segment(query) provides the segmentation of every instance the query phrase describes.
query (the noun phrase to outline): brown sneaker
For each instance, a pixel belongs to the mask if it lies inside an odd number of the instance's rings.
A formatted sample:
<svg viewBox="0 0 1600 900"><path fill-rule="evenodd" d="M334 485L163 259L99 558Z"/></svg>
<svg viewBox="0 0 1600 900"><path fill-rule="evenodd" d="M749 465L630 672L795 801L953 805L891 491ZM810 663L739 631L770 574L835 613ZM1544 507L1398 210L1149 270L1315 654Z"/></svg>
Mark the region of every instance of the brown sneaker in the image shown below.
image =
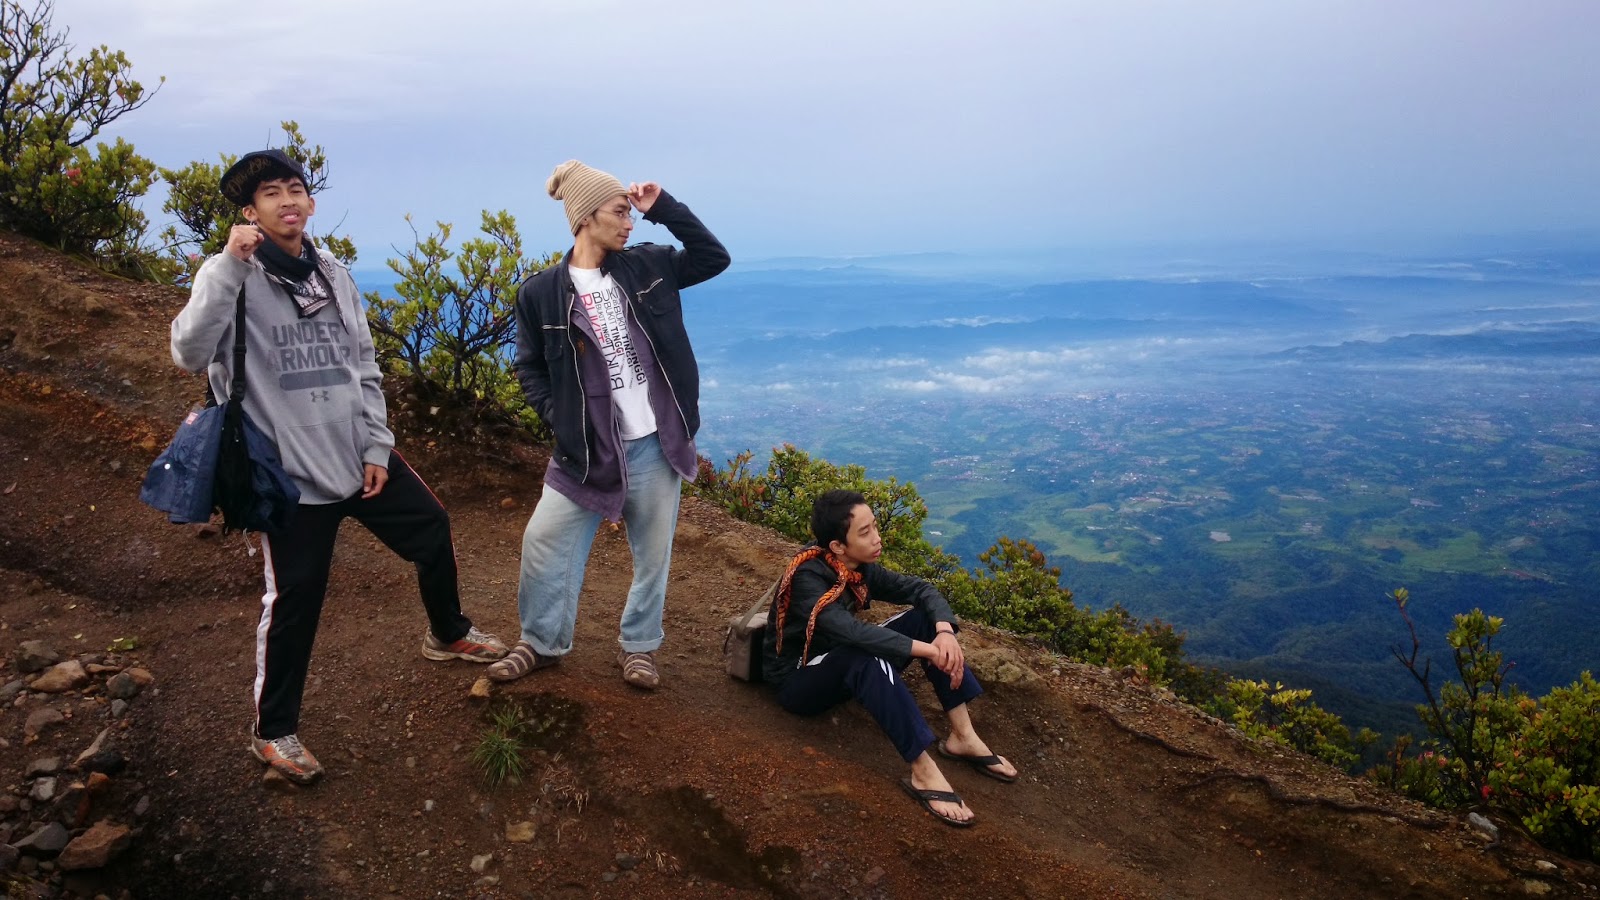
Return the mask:
<svg viewBox="0 0 1600 900"><path fill-rule="evenodd" d="M660 677L653 658L653 652L633 652L619 651L618 663L622 670L623 680L630 685L645 690L654 690L659 686Z"/></svg>

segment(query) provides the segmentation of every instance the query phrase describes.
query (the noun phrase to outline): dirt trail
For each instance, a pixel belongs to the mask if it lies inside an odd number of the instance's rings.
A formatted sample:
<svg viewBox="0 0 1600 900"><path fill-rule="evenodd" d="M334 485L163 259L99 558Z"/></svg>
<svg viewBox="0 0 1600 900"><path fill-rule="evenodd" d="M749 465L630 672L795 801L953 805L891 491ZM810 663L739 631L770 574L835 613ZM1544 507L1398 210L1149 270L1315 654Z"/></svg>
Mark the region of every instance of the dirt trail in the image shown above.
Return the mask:
<svg viewBox="0 0 1600 900"><path fill-rule="evenodd" d="M237 536L198 538L196 529L169 526L135 499L142 472L200 386L169 364L166 325L183 301L179 291L114 281L9 237L0 239L0 602L0 660L24 639L45 639L75 653L132 633L161 690L136 703L120 740L132 762L123 803L148 793L152 803L131 851L101 873L72 882L81 889L127 887L135 897L931 896L1238 898L1353 896L1436 898L1585 895L1596 874L1509 837L1490 849L1457 818L1429 811L1303 757L1252 745L1163 694L1100 669L1067 663L1006 636L971 627L970 647L1032 675L1015 684L994 683L974 713L990 744L1020 765L1023 779L1009 786L960 770L948 774L982 819L971 831L945 828L920 811L895 785L903 766L863 713L850 707L811 721L783 715L759 687L731 681L719 669L723 623L762 590L794 545L686 499L669 590L662 690L645 695L624 686L614 666L616 622L632 570L623 534L601 530L583 593L575 652L558 667L497 691L497 702L520 701L542 725L527 781L490 793L478 781L468 756L484 726L486 708L466 695L480 667L424 662L417 653L424 622L411 571L356 525L342 536L312 669L301 734L330 770L320 786L283 793L263 789L260 767L243 751L260 583L259 561ZM514 637L519 535L538 493L543 451L489 436L449 441L401 410L403 450L452 511L467 611L481 627ZM0 710L0 735L11 742L0 771L8 788L23 784L22 722L39 695ZM64 739L87 741L99 723L73 720ZM508 827L532 822L531 841L507 841ZM490 853L482 873L468 864Z"/></svg>

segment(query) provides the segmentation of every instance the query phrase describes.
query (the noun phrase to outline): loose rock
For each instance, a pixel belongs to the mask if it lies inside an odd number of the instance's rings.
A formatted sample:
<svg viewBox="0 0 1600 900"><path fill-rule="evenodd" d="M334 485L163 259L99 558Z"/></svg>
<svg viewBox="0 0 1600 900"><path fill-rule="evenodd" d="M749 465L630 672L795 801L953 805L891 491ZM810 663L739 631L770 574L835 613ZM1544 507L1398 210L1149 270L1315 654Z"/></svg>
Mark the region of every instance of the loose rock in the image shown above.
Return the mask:
<svg viewBox="0 0 1600 900"><path fill-rule="evenodd" d="M62 693L81 688L88 684L90 679L82 664L75 660L69 660L50 667L31 684L30 690L46 693Z"/></svg>
<svg viewBox="0 0 1600 900"><path fill-rule="evenodd" d="M491 694L490 680L486 677L479 677L472 685L469 696L473 699L486 700L490 698Z"/></svg>
<svg viewBox="0 0 1600 900"><path fill-rule="evenodd" d="M55 777L41 777L34 782L29 793L29 798L38 803L48 803L55 797L57 783Z"/></svg>
<svg viewBox="0 0 1600 900"><path fill-rule="evenodd" d="M14 844L22 853L35 856L54 856L67 846L70 840L70 833L61 823L51 822L37 829L27 837Z"/></svg>
<svg viewBox="0 0 1600 900"><path fill-rule="evenodd" d="M33 778L46 775L53 775L60 771L62 762L60 757L44 757L33 761L29 764L25 772L25 778Z"/></svg>
<svg viewBox="0 0 1600 900"><path fill-rule="evenodd" d="M299 787L276 769L269 767L262 777L262 786L266 789L272 791L291 794L298 791Z"/></svg>
<svg viewBox="0 0 1600 900"><path fill-rule="evenodd" d="M15 667L20 673L27 674L43 670L60 662L61 656L57 651L39 640L23 641L18 647L14 659Z"/></svg>
<svg viewBox="0 0 1600 900"><path fill-rule="evenodd" d="M0 687L0 703L10 702L14 698L25 688L24 682L20 679L15 679Z"/></svg>
<svg viewBox="0 0 1600 900"><path fill-rule="evenodd" d="M65 716L58 710L53 707L46 706L36 710L27 717L24 726L24 732L25 738L34 738L48 728L59 725L65 722Z"/></svg>
<svg viewBox="0 0 1600 900"><path fill-rule="evenodd" d="M141 688L150 686L155 683L155 677L146 669L139 667L128 668L125 673L138 684Z"/></svg>
<svg viewBox="0 0 1600 900"><path fill-rule="evenodd" d="M1471 826L1492 841L1498 840L1498 827L1485 817L1475 812L1468 815L1468 821Z"/></svg>
<svg viewBox="0 0 1600 900"><path fill-rule="evenodd" d="M142 686L128 673L124 672L116 675L108 680L106 688L108 696L115 700L131 700L138 695Z"/></svg>
<svg viewBox="0 0 1600 900"><path fill-rule="evenodd" d="M129 707L128 701L118 699L112 701L110 707L113 718L120 718L125 714Z"/></svg>
<svg viewBox="0 0 1600 900"><path fill-rule="evenodd" d="M73 766L81 769L90 758L99 753L105 740L109 736L111 729L105 728L100 731L90 745L75 758Z"/></svg>
<svg viewBox="0 0 1600 900"><path fill-rule="evenodd" d="M102 868L127 847L130 840L130 830L125 826L102 821L97 823L86 832L73 840L65 847L57 861L62 870Z"/></svg>
<svg viewBox="0 0 1600 900"><path fill-rule="evenodd" d="M105 749L96 753L81 763L79 767L86 771L114 775L118 774L126 768L126 758L118 751L114 749Z"/></svg>
<svg viewBox="0 0 1600 900"><path fill-rule="evenodd" d="M486 870L493 859L493 854L483 854L481 855L476 855L471 859L470 867L473 873L482 875Z"/></svg>
<svg viewBox="0 0 1600 900"><path fill-rule="evenodd" d="M528 843L534 839L536 828L535 822L530 821L522 821L524 822L508 823L506 827L506 841L516 843Z"/></svg>

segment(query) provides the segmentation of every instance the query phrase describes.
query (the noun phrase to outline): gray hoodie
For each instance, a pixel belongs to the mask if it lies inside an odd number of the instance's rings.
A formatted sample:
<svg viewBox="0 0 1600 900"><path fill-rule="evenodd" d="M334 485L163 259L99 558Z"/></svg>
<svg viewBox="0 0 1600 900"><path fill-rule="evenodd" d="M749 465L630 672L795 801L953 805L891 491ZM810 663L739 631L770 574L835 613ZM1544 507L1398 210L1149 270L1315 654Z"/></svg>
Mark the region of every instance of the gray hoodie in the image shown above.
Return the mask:
<svg viewBox="0 0 1600 900"><path fill-rule="evenodd" d="M348 271L326 253L318 254L320 268L334 289L336 300L304 320L283 288L271 283L256 260L242 261L226 252L208 258L196 275L189 302L171 324L171 349L174 362L191 373L207 367L212 390L219 400L228 397L231 375L235 304L242 283L246 292L246 410L259 427L275 441L284 467L300 489L302 504L325 504L345 499L361 491L365 463L388 467L395 438L386 423L386 408L370 330L357 288Z"/></svg>

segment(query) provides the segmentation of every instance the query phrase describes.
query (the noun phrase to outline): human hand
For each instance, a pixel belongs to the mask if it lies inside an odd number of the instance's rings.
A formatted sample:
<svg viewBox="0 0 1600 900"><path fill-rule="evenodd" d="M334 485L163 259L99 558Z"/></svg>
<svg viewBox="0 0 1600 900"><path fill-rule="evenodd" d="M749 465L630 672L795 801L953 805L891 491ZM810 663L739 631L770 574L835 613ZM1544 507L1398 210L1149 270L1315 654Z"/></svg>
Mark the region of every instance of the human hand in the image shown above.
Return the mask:
<svg viewBox="0 0 1600 900"><path fill-rule="evenodd" d="M243 261L248 261L256 249L265 239L265 233L253 223L245 225L235 225L231 227L225 248L228 253Z"/></svg>
<svg viewBox="0 0 1600 900"><path fill-rule="evenodd" d="M628 198L631 204L641 213L647 213L653 205L661 191L659 184L652 182L647 182L643 184L630 183L628 187Z"/></svg>
<svg viewBox="0 0 1600 900"><path fill-rule="evenodd" d="M362 499L369 499L378 495L383 489L388 479L387 469L373 464L365 464Z"/></svg>
<svg viewBox="0 0 1600 900"><path fill-rule="evenodd" d="M959 687L965 672L964 652L954 634L950 632L941 632L935 636L933 645L940 653L933 660L936 667L951 677L951 687Z"/></svg>

